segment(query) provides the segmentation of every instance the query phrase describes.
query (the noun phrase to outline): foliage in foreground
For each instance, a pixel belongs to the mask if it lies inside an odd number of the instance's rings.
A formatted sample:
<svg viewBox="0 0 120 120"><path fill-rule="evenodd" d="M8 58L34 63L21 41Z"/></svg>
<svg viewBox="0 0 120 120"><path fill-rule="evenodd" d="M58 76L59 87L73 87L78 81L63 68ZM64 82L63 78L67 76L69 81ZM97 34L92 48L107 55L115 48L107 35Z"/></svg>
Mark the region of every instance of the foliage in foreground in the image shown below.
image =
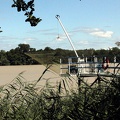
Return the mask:
<svg viewBox="0 0 120 120"><path fill-rule="evenodd" d="M0 120L119 120L120 118L120 78L116 76L115 76L109 81L104 78L101 78L102 81L99 84L95 82L94 84L88 85L87 83L83 82L82 83L79 90L74 90L70 91L66 90L66 95L62 93L63 89L67 88L66 87L65 83L63 88L62 86L61 88L61 83L56 86L57 89L51 88L52 87L48 84L42 88L37 91L37 83L40 81L46 70L45 70L42 75L37 82L30 84L32 83L27 83L22 80L25 78L23 78L20 73L19 76L10 84L1 88L0 91L1 96L0 101Z"/></svg>
<svg viewBox="0 0 120 120"><path fill-rule="evenodd" d="M37 18L35 17L33 13L35 11L34 4L34 0L30 0L29 2L25 2L24 0L13 0L14 4L12 4L12 7L16 7L18 12L23 11L26 13L24 15L28 18L24 21L27 22L29 22L31 26L35 26L43 19Z"/></svg>

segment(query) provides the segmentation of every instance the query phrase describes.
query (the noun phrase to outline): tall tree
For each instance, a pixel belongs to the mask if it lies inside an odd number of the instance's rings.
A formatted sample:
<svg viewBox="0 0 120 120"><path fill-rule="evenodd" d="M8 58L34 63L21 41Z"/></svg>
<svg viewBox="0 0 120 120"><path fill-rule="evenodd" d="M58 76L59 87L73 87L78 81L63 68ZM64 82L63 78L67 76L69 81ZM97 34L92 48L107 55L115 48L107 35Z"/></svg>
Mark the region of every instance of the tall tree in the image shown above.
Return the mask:
<svg viewBox="0 0 120 120"><path fill-rule="evenodd" d="M30 48L30 45L28 44L20 44L19 43L18 48L21 53L29 52Z"/></svg>

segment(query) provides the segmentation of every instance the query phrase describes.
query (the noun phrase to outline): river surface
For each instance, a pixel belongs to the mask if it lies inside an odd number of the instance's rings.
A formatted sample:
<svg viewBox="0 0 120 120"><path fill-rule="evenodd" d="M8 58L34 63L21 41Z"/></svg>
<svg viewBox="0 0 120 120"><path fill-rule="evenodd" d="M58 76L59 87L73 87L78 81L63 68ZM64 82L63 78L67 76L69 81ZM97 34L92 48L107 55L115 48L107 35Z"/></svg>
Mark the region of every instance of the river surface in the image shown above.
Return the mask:
<svg viewBox="0 0 120 120"><path fill-rule="evenodd" d="M38 80L41 76L46 68L45 66L41 65L22 65L18 66L0 66L0 86L3 85L11 83L15 78L19 76L19 74L23 77L25 81L33 82ZM53 72L53 71L47 70L49 71L46 71L42 78L41 77L42 81L53 79L51 80L54 81L54 82L58 80L59 79L60 79L59 75Z"/></svg>

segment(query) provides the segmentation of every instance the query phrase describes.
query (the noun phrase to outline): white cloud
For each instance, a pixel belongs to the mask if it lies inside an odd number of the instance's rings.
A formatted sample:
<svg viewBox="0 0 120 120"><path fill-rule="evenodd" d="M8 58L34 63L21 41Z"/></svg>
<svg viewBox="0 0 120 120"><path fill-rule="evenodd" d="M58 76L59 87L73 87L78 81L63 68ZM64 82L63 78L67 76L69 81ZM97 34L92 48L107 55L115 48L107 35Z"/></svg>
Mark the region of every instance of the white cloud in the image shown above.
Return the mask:
<svg viewBox="0 0 120 120"><path fill-rule="evenodd" d="M107 31L97 28L90 28L84 27L86 28L82 28L74 30L73 32L80 32L87 33L93 36L105 38L111 38L113 34L113 31Z"/></svg>
<svg viewBox="0 0 120 120"><path fill-rule="evenodd" d="M113 32L111 31L106 31L98 30L94 30L96 31L92 31L90 34L94 36L106 38L111 38L113 34Z"/></svg>
<svg viewBox="0 0 120 120"><path fill-rule="evenodd" d="M37 38L29 37L28 38L24 38L25 41L28 41L37 40Z"/></svg>
<svg viewBox="0 0 120 120"><path fill-rule="evenodd" d="M24 40L23 44L27 44L26 40L25 42Z"/></svg>
<svg viewBox="0 0 120 120"><path fill-rule="evenodd" d="M2 40L9 41L18 39L19 38L8 36L0 36L0 42Z"/></svg>
<svg viewBox="0 0 120 120"><path fill-rule="evenodd" d="M102 30L98 28L86 28L82 30L84 31L82 32L89 33L91 35L104 38L111 38L113 34L113 32L112 31L108 31Z"/></svg>
<svg viewBox="0 0 120 120"><path fill-rule="evenodd" d="M85 45L89 44L88 41L84 40L85 41L79 41L78 45L79 44Z"/></svg>

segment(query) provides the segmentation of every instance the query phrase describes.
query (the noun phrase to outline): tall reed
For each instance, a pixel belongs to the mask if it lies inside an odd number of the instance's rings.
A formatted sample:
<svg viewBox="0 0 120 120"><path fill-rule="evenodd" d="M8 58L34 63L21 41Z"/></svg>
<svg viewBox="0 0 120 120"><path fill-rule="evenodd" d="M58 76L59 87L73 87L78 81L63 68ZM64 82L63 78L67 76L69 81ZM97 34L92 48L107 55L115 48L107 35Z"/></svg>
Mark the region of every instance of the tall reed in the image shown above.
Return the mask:
<svg viewBox="0 0 120 120"><path fill-rule="evenodd" d="M120 78L115 75L111 79L109 82L107 79L101 77L101 81L99 85L96 81L94 84L90 85L81 79L81 84L80 89L76 88L77 89L71 89L69 85L66 81L68 79L61 79L61 81L57 84L55 88L51 85L48 80L45 86L44 86L38 90L37 88L37 84L42 80L42 78L46 72L49 68L50 67L47 67L41 76L36 82L32 83L25 82L25 80L22 76L22 73L17 76L12 83L9 84L0 88L0 95L1 93L0 102L0 120L119 120L120 118ZM69 77L69 82L73 82L72 81Z"/></svg>

